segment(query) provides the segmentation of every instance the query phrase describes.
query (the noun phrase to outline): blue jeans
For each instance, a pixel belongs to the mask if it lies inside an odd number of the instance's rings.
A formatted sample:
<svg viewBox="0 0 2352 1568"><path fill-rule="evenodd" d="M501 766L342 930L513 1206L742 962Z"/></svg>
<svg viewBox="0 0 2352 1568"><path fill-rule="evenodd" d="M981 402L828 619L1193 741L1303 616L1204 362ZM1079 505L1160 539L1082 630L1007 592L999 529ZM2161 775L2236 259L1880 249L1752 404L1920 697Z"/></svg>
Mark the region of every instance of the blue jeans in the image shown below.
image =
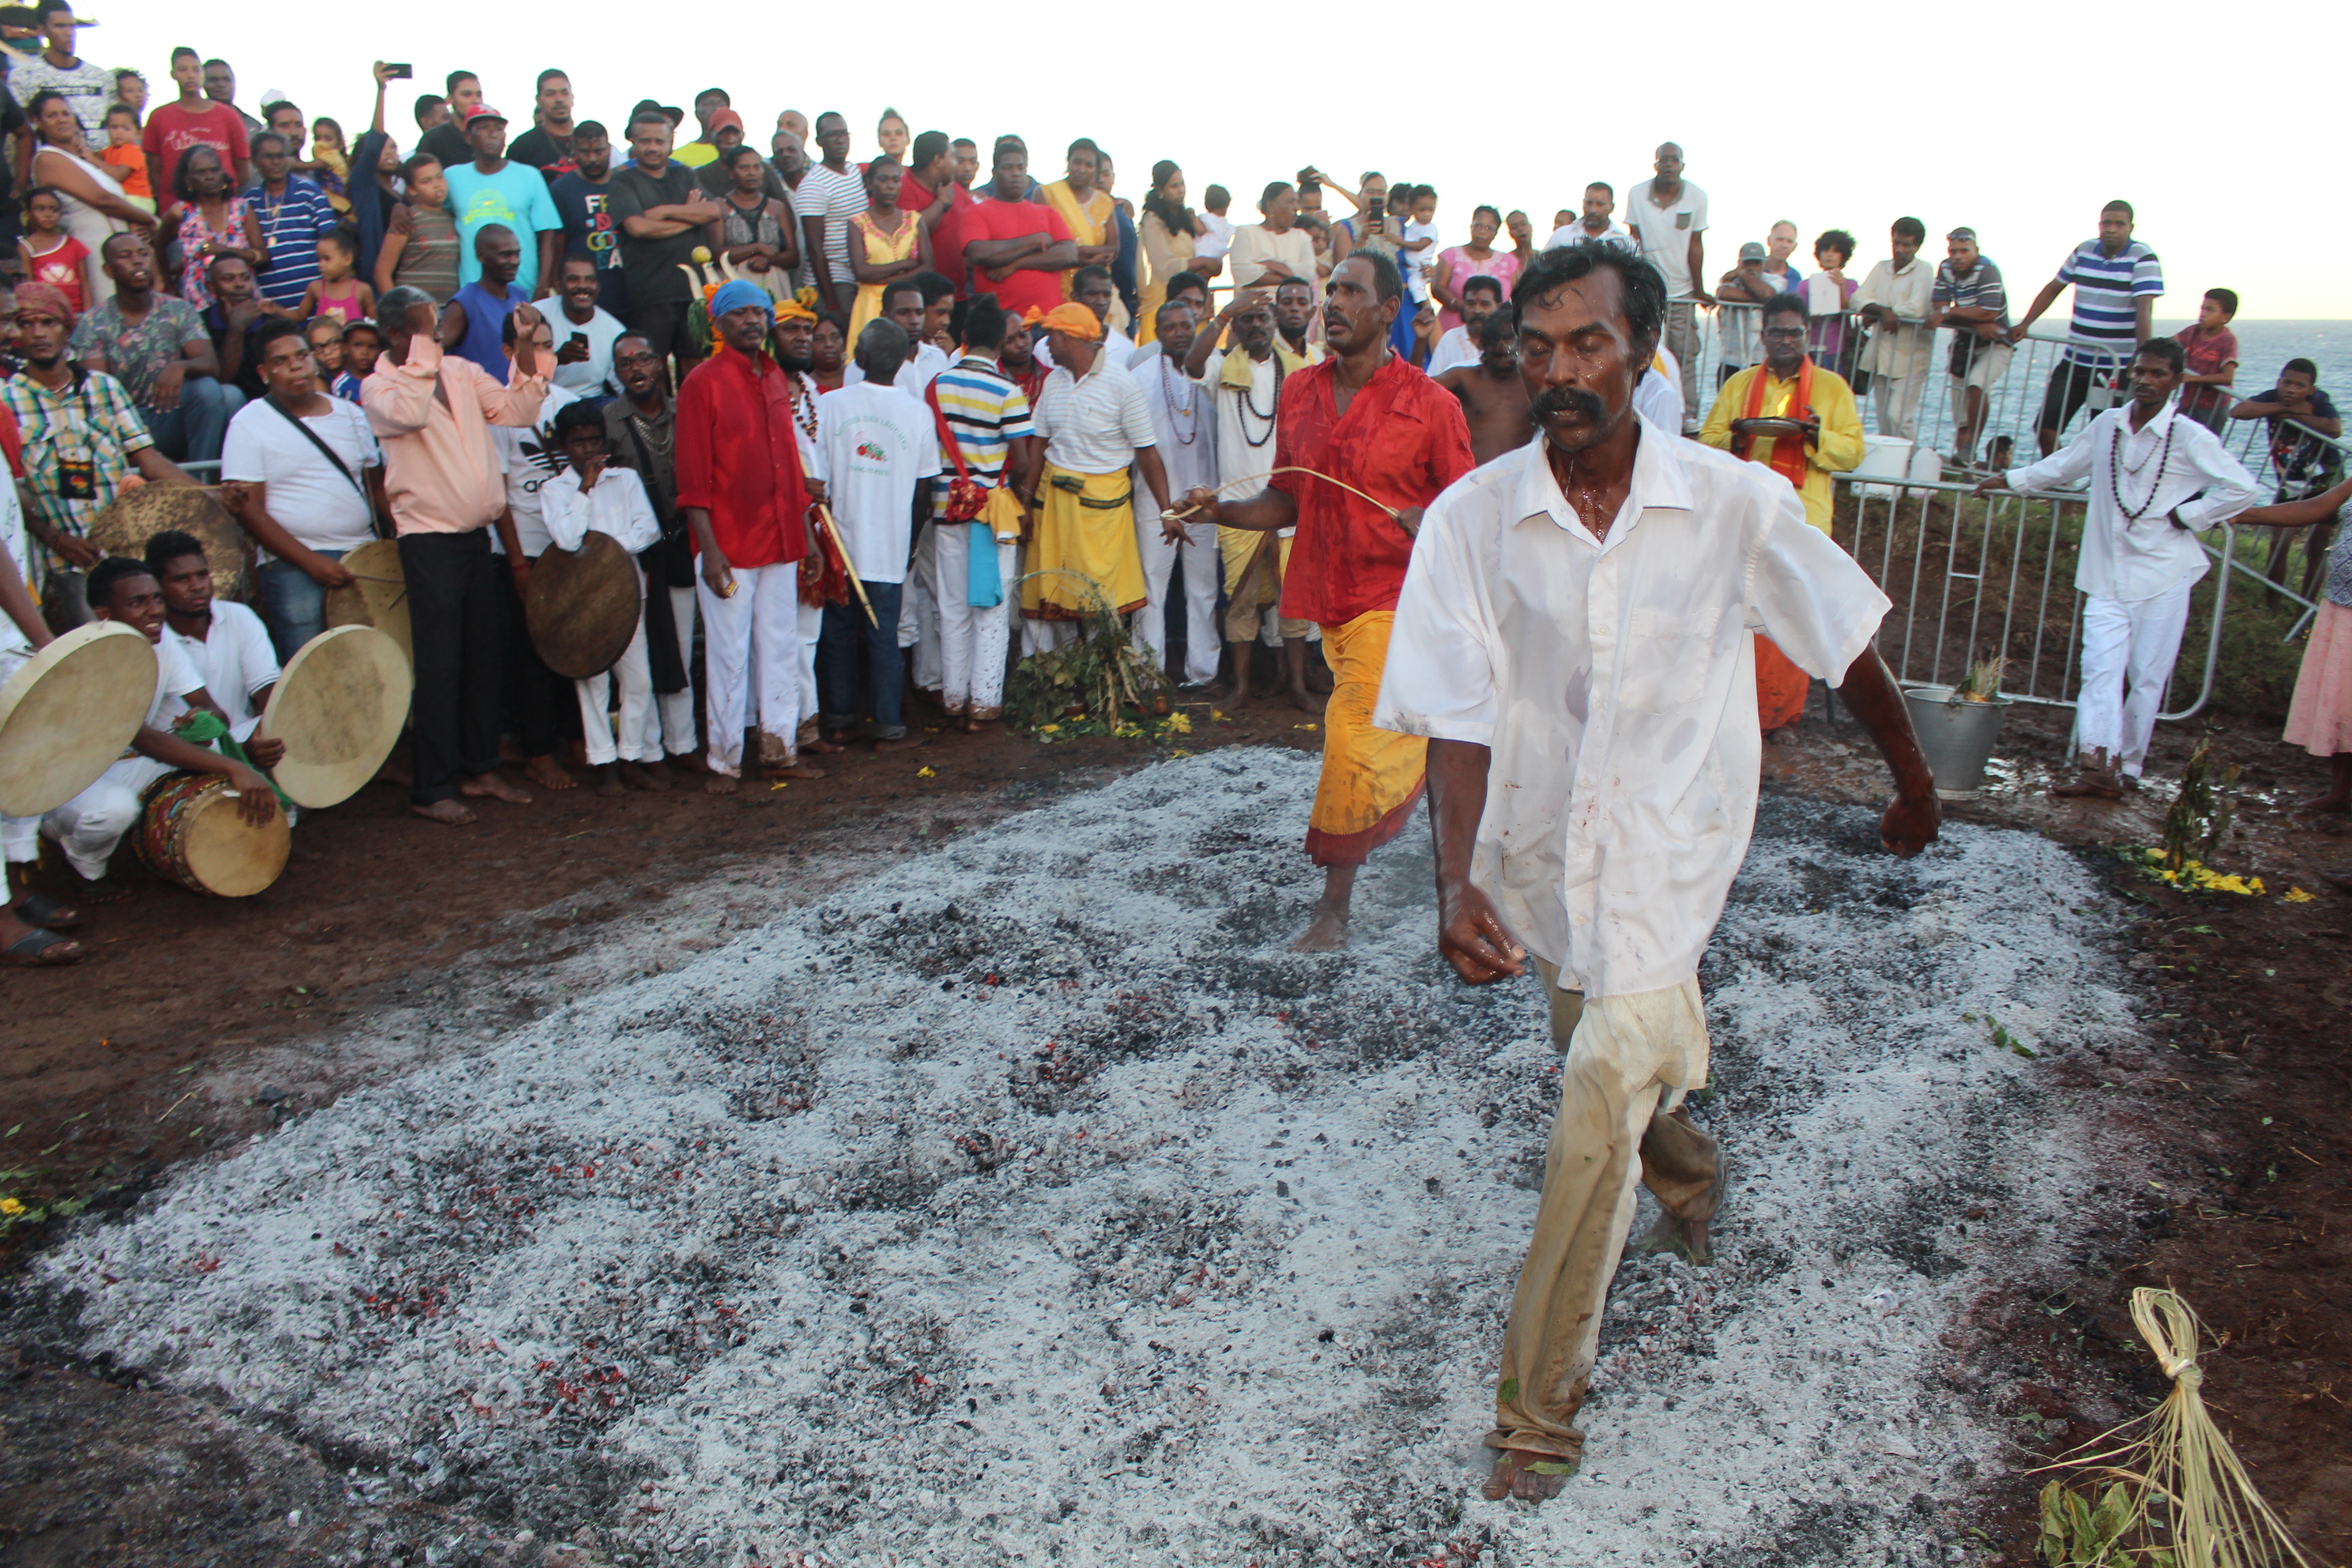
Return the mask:
<svg viewBox="0 0 2352 1568"><path fill-rule="evenodd" d="M139 411L159 450L174 462L216 462L220 458L228 420L245 403L243 392L210 378L190 376L184 381L176 407L166 411L142 405Z"/></svg>
<svg viewBox="0 0 2352 1568"><path fill-rule="evenodd" d="M838 731L853 725L857 709L857 658L859 640L864 640L868 666L869 706L875 739L894 739L905 732L902 707L904 668L897 637L903 584L866 581L862 584L877 625L870 625L854 594L849 605L824 606L816 662L822 721L826 729Z"/></svg>
<svg viewBox="0 0 2352 1568"><path fill-rule="evenodd" d="M295 652L325 629L323 615L326 589L291 562L275 559L258 565L263 615L281 667L291 659ZM346 552L323 551L317 552L328 560L340 561Z"/></svg>

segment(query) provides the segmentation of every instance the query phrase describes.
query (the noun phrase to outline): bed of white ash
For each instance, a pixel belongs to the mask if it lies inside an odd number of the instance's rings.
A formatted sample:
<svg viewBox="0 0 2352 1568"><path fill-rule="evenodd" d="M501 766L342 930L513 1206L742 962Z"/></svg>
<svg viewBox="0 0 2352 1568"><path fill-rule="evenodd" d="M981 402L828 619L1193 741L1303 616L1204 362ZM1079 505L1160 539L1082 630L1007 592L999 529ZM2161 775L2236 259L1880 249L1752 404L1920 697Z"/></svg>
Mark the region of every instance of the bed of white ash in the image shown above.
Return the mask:
<svg viewBox="0 0 2352 1568"><path fill-rule="evenodd" d="M2125 1027L2131 1009L2102 939L2113 914L2086 870L2032 835L1959 826L1911 863L1883 854L1870 813L1773 797L1706 967L1717 1082L1694 1109L1723 1136L1734 1171L1713 1268L1631 1258L1611 1299L1584 1472L1543 1507L1479 1500L1499 1326L1531 1220L1558 1073L1535 981L1473 991L1434 957L1425 818L1365 873L1348 954L1289 955L1320 880L1298 849L1317 761L1287 751L1227 751L1163 763L912 858L663 975L612 985L480 1050L348 1096L173 1181L122 1222L88 1226L37 1262L34 1284L51 1336L320 1446L371 1499L425 1491L525 1540L593 1539L607 1560L642 1563L1080 1563L1914 1564L1954 1558L1979 1480L2022 1459L1977 1415L1948 1336L2029 1257L2056 1254L2085 1161L2043 1064L1994 1042L1990 1022L2045 1055Z"/></svg>

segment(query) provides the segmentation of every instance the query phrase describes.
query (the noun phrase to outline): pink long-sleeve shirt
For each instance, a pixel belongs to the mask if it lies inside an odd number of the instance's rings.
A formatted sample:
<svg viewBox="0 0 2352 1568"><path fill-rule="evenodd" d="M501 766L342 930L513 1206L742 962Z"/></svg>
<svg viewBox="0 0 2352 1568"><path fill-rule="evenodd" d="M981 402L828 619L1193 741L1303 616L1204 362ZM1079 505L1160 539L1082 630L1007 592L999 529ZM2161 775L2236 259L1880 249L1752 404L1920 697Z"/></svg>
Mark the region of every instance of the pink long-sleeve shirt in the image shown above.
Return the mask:
<svg viewBox="0 0 2352 1568"><path fill-rule="evenodd" d="M490 525L507 504L506 486L488 425L528 426L535 422L549 384L543 376L516 377L503 386L471 361L444 353L438 342L421 333L411 340L405 363L395 364L387 353L362 385L362 405L385 451L385 487L398 533L472 531Z"/></svg>

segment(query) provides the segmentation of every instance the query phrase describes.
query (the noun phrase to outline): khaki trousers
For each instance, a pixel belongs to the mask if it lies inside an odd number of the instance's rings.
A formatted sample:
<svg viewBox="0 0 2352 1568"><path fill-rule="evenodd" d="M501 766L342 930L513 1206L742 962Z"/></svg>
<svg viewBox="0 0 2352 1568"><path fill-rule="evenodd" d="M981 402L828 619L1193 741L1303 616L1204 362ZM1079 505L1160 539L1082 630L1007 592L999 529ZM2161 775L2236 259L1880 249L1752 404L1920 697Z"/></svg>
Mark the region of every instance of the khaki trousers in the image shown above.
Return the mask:
<svg viewBox="0 0 2352 1568"><path fill-rule="evenodd" d="M1719 1204L1724 1163L1715 1139L1691 1123L1681 1103L1686 1090L1705 1086L1708 1069L1708 1037L1696 979L1654 992L1591 999L1557 988L1557 969L1538 958L1535 963L1550 998L1554 1046L1565 1052L1561 1103L1552 1130L1535 1231L1519 1276L1505 1335L1496 1394L1496 1425L1486 1445L1580 1460L1584 1436L1573 1424L1593 1370L1605 1298L1636 1211L1636 1180L1648 1186L1670 1215L1685 1221L1710 1220Z"/></svg>

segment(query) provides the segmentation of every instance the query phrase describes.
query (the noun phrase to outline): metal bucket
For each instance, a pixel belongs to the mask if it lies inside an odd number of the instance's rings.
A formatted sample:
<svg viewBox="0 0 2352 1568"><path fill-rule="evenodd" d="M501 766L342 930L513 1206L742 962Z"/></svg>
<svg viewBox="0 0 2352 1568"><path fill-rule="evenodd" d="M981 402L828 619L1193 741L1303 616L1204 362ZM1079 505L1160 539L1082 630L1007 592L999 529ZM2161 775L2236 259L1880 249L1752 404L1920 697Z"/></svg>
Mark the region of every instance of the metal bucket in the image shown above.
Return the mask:
<svg viewBox="0 0 2352 1568"><path fill-rule="evenodd" d="M2009 702L2005 698L1988 702L1956 700L1954 687L1921 684L1903 689L1920 745L1936 780L1939 799L1955 800L1973 799L1983 788L1985 768L1995 748Z"/></svg>

